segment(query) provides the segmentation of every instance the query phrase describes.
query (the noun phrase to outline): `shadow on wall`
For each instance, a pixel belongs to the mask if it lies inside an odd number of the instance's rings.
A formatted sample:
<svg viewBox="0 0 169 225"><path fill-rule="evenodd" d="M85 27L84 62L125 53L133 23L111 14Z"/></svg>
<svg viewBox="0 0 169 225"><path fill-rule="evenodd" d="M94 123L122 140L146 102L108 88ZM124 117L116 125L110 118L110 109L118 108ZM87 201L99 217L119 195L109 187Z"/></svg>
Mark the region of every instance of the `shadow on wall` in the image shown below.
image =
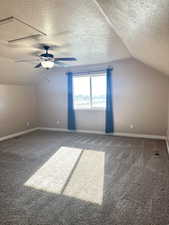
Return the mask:
<svg viewBox="0 0 169 225"><path fill-rule="evenodd" d="M1 199L0 204L0 219L3 224L28 224L69 225L80 224L85 225L134 224L134 220L147 224L149 212L147 210L148 205L147 200L153 193L151 188L145 191L145 181L148 186L152 185L151 172L150 170L143 171L144 165L152 159L148 155L142 151L133 150L136 145L142 150L146 145L146 141L137 139L133 139L132 144L128 139L117 137L90 135L70 134L58 133L57 135L50 133L50 136L43 138L43 132L37 132L33 135L30 134L19 139L14 139L0 143L1 152L0 165L0 181L1 185L0 190ZM138 177L142 181L142 173L145 172L144 177L144 182L139 184ZM144 217L137 214L140 210L144 213ZM152 144L152 141L148 141L147 146ZM63 147L63 139L65 144Z"/></svg>

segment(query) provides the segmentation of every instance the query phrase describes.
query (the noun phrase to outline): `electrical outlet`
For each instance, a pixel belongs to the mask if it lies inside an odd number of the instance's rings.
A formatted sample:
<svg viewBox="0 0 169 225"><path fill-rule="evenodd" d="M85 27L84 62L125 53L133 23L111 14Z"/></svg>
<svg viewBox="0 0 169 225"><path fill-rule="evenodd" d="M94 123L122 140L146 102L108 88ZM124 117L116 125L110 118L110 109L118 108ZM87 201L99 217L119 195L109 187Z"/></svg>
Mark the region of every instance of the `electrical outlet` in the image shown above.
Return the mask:
<svg viewBox="0 0 169 225"><path fill-rule="evenodd" d="M26 123L27 128L28 127L30 126L30 122L28 120Z"/></svg>
<svg viewBox="0 0 169 225"><path fill-rule="evenodd" d="M132 124L130 124L130 129L133 129L134 127L134 125Z"/></svg>
<svg viewBox="0 0 169 225"><path fill-rule="evenodd" d="M56 120L56 124L59 125L60 124L60 120Z"/></svg>

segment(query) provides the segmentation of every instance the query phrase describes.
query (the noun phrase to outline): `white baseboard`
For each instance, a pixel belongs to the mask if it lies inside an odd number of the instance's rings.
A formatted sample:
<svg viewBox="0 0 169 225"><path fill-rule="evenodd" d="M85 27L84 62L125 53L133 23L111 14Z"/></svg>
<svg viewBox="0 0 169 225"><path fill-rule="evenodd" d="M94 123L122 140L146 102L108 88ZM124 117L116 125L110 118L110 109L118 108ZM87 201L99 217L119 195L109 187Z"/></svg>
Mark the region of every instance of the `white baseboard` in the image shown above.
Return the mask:
<svg viewBox="0 0 169 225"><path fill-rule="evenodd" d="M37 128L40 130L56 131L68 132L75 133L81 133L96 134L106 134L104 132L100 131L85 130L72 130L72 131L65 128L56 128L42 127Z"/></svg>
<svg viewBox="0 0 169 225"><path fill-rule="evenodd" d="M2 141L13 138L18 136L32 132L37 130L40 128L31 128L33 129L28 129L23 131L12 134L2 137L0 137L0 141Z"/></svg>
<svg viewBox="0 0 169 225"><path fill-rule="evenodd" d="M110 135L117 136L132 137L143 138L152 139L156 139L165 140L166 142L167 150L169 154L169 142L165 136L155 135L146 135L142 134L126 133L108 133L108 134L102 131L83 130L79 130L71 131L65 128L57 128L41 127L37 127L35 128L29 129L16 133L2 137L0 137L0 141L3 141L9 139L25 134L38 130L58 131L66 132L83 133L93 134Z"/></svg>
<svg viewBox="0 0 169 225"><path fill-rule="evenodd" d="M64 128L56 128L42 127L37 128L40 130L57 131L69 132L82 133L94 134L111 135L116 136L133 137L142 138L155 139L166 140L166 137L165 136L155 135L148 135L142 134L126 133L106 133L102 131L98 131L86 130L81 130L69 131L68 129Z"/></svg>
<svg viewBox="0 0 169 225"><path fill-rule="evenodd" d="M114 133L115 136L120 136L131 137L142 138L153 139L157 139L164 140L167 138L165 136L155 135L140 134L128 133Z"/></svg>
<svg viewBox="0 0 169 225"><path fill-rule="evenodd" d="M166 139L166 144L168 153L169 155L169 142L167 138Z"/></svg>
<svg viewBox="0 0 169 225"><path fill-rule="evenodd" d="M59 131L68 132L70 131L64 128L56 128L42 127L38 127L39 130L43 130L52 131Z"/></svg>

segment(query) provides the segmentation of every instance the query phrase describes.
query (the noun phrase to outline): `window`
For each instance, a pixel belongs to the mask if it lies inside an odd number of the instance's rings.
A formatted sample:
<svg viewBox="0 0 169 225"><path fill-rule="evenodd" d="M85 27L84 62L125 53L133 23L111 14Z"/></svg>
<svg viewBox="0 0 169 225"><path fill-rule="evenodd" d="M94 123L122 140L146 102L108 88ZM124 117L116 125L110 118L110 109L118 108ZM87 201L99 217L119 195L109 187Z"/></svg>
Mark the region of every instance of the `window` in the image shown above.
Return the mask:
<svg viewBox="0 0 169 225"><path fill-rule="evenodd" d="M101 74L95 75L91 74L93 75L78 76L74 76L73 79L73 86L74 104L74 108L77 109L97 109L101 108L104 109L106 105L106 78L105 74Z"/></svg>

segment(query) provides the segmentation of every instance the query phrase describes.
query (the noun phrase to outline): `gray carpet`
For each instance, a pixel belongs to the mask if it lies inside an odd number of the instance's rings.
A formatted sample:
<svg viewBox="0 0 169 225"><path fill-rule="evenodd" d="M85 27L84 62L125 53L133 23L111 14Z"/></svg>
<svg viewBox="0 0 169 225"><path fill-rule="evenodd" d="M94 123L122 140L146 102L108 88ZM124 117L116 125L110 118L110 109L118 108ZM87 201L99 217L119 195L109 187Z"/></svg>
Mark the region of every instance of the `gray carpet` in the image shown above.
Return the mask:
<svg viewBox="0 0 169 225"><path fill-rule="evenodd" d="M9 140L0 143L0 224L7 225L169 225L169 163L165 143L164 141L143 139L83 134L79 134L56 132L38 131L33 133Z"/></svg>

